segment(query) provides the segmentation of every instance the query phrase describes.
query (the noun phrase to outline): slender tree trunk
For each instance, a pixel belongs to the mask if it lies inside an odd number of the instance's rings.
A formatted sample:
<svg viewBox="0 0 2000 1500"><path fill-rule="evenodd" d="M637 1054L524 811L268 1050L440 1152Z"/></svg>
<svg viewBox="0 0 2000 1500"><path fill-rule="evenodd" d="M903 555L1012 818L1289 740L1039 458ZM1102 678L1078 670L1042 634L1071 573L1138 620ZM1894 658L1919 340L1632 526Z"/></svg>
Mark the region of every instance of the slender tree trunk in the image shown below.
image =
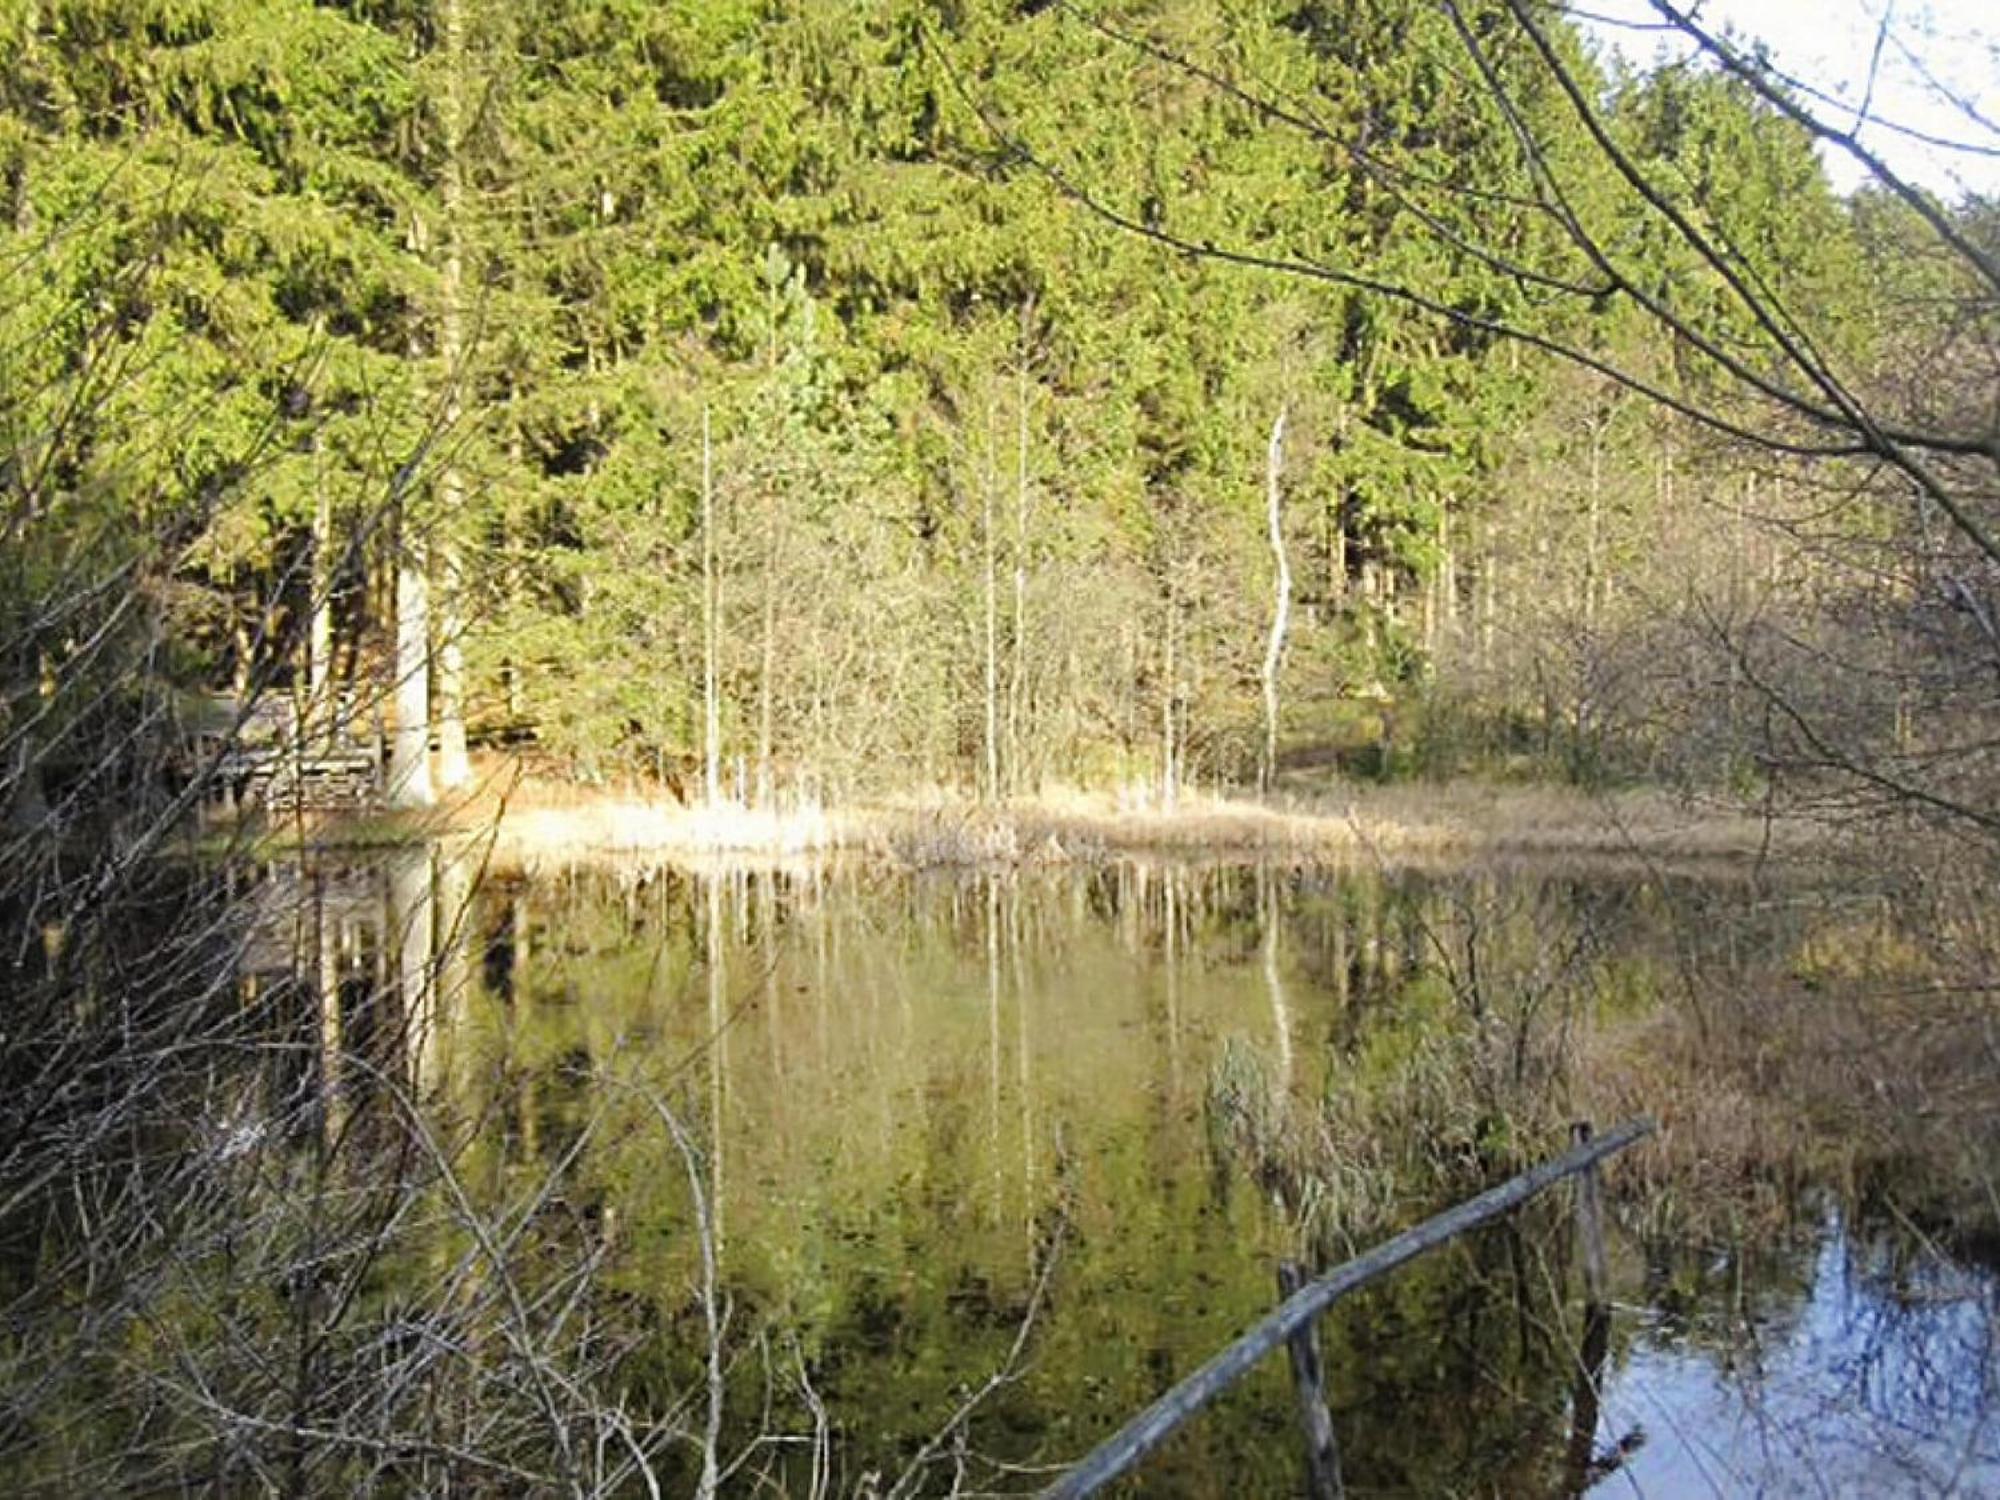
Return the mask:
<svg viewBox="0 0 2000 1500"><path fill-rule="evenodd" d="M396 808L423 808L435 802L429 766L429 692L428 585L423 549L409 520L406 501L399 507L395 569L395 643L393 700L395 720L388 780L389 803Z"/></svg>
<svg viewBox="0 0 2000 1500"><path fill-rule="evenodd" d="M1348 612L1350 543L1348 532L1348 501L1351 497L1350 483L1345 473L1344 462L1348 446L1348 406L1343 402L1337 409L1334 428L1334 452L1343 462L1329 509L1330 550L1328 556L1328 593L1332 618L1340 618Z"/></svg>
<svg viewBox="0 0 2000 1500"><path fill-rule="evenodd" d="M1007 758L1010 791L1022 791L1022 770L1025 760L1022 745L1025 687L1025 656L1028 631L1026 592L1028 552L1028 518L1030 498L1029 333L1033 315L1032 299L1023 308L1016 394L1017 417L1016 492L1013 546L1013 589L1008 693Z"/></svg>
<svg viewBox="0 0 2000 1500"><path fill-rule="evenodd" d="M314 993L317 1001L320 1050L320 1115L323 1141L329 1145L340 1139L346 1118L343 1082L343 1051L340 988L340 935L335 919L329 915L323 877L315 877L312 912L313 920Z"/></svg>
<svg viewBox="0 0 2000 1500"><path fill-rule="evenodd" d="M446 460L439 477L441 508L436 546L439 589L436 603L437 653L438 785L448 791L468 786L471 780L463 711L464 689L461 542L465 493L463 472L454 453L459 442L466 370L463 295L464 242L466 235L462 150L465 31L463 0L442 0L440 17L445 76L441 123L445 132L442 195L444 253L441 282L440 351L444 378L442 422Z"/></svg>
<svg viewBox="0 0 2000 1500"><path fill-rule="evenodd" d="M1441 554L1436 558L1424 579L1420 599L1420 623L1425 657L1434 661L1438 655L1439 629L1441 614L1439 602L1442 579L1442 532L1435 537Z"/></svg>
<svg viewBox="0 0 2000 1500"><path fill-rule="evenodd" d="M1271 429L1267 451L1266 492L1269 535L1275 559L1274 610L1262 671L1265 730L1263 751L1259 768L1259 792L1268 793L1275 777L1279 714L1279 675L1290 611L1291 578L1283 536L1281 501L1281 479L1286 412L1282 405Z"/></svg>
<svg viewBox="0 0 2000 1500"><path fill-rule="evenodd" d="M518 505L511 501L503 510L505 598L510 602L522 599L525 590L527 542L525 524ZM521 722L524 712L521 668L511 655L502 660L500 669L503 677L507 723L511 730ZM518 387L510 382L507 448L510 474L518 480L524 466L524 436L518 416Z"/></svg>
<svg viewBox="0 0 2000 1500"><path fill-rule="evenodd" d="M1348 591L1348 564L1349 548L1344 503L1336 508L1332 520L1332 549L1329 567L1331 588L1330 593L1339 606L1344 607Z"/></svg>
<svg viewBox="0 0 2000 1500"><path fill-rule="evenodd" d="M1483 673L1492 668L1500 590L1500 568L1498 540L1493 533L1493 524L1490 518L1482 530L1481 561L1476 585L1478 592L1478 617L1479 665Z"/></svg>
<svg viewBox="0 0 2000 1500"><path fill-rule="evenodd" d="M1584 594L1582 614L1586 628L1594 627L1597 619L1600 589L1601 477L1604 425L1603 421L1593 421L1590 437Z"/></svg>
<svg viewBox="0 0 2000 1500"><path fill-rule="evenodd" d="M332 739L337 721L332 700L332 653L333 643L332 594L335 583L331 496L323 477L318 472L311 532L312 557L310 613L307 644L308 676L304 744L324 745Z"/></svg>
<svg viewBox="0 0 2000 1500"><path fill-rule="evenodd" d="M1440 547L1439 582L1441 622L1447 644L1455 641L1458 625L1459 591L1457 554L1452 534L1450 509L1446 508L1440 515Z"/></svg>
<svg viewBox="0 0 2000 1500"><path fill-rule="evenodd" d="M721 756L719 706L720 585L716 563L713 451L710 410L704 405L702 417L702 479L701 502L703 610L704 797L707 804L713 806L721 801Z"/></svg>
<svg viewBox="0 0 2000 1500"><path fill-rule="evenodd" d="M981 478L981 524L983 592L984 676L984 759L981 798L990 802L999 796L999 681L998 662L996 549L994 530L994 492L996 480L993 447L997 437L994 404L989 400L985 453Z"/></svg>

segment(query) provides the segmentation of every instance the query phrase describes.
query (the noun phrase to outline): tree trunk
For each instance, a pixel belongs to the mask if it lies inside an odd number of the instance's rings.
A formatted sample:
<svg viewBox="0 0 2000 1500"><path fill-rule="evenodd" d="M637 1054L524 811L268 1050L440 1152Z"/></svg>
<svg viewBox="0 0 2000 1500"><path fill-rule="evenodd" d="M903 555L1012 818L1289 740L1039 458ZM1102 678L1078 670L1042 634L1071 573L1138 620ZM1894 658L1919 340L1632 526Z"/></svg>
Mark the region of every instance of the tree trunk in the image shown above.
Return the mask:
<svg viewBox="0 0 2000 1500"><path fill-rule="evenodd" d="M323 875L315 877L312 911L313 923L314 991L317 1003L320 1050L320 1114L323 1142L330 1146L341 1138L346 1120L343 1081L343 1048L340 988L340 934L336 919L329 914Z"/></svg>
<svg viewBox="0 0 2000 1500"><path fill-rule="evenodd" d="M518 504L510 502L503 511L504 597L511 605L525 596L527 544L525 523ZM506 720L510 733L520 725L525 713L520 664L510 655L501 660ZM510 382L507 448L509 473L518 484L524 465L524 436L518 414L519 388Z"/></svg>
<svg viewBox="0 0 2000 1500"><path fill-rule="evenodd" d="M310 610L307 649L308 683L304 731L300 744L326 745L334 736L337 718L332 701L332 653L333 641L332 594L335 584L332 532L331 493L322 476L318 474L311 533L312 561Z"/></svg>
<svg viewBox="0 0 2000 1500"><path fill-rule="evenodd" d="M1346 607L1348 589L1348 568L1349 546L1344 503L1336 508L1332 520L1332 548L1330 564L1330 594L1339 609Z"/></svg>
<svg viewBox="0 0 2000 1500"><path fill-rule="evenodd" d="M1020 792L1025 759L1022 748L1025 683L1025 653L1028 629L1026 595L1030 485L1029 358L1028 337L1033 315L1032 299L1023 308L1016 395L1017 415L1017 461L1015 519L1013 543L1013 591L1008 692L1007 757L1010 792Z"/></svg>
<svg viewBox="0 0 2000 1500"><path fill-rule="evenodd" d="M1604 422L1593 421L1590 437L1587 507L1587 525L1584 594L1582 613L1586 629L1594 628L1597 618L1600 588L1601 474Z"/></svg>
<svg viewBox="0 0 2000 1500"><path fill-rule="evenodd" d="M463 315L463 255L465 216L462 151L463 133L464 12L462 0L442 0L440 17L445 70L442 122L445 134L442 191L444 257L441 282L440 352L445 383L441 421L446 459L440 475L441 514L437 544L439 595L437 603L437 712L440 741L437 782L447 791L465 787L471 780L463 713L462 578L459 532L463 525L464 477L454 454L460 438L466 372Z"/></svg>
<svg viewBox="0 0 2000 1500"><path fill-rule="evenodd" d="M1420 598L1420 625L1425 657L1434 662L1438 655L1441 612L1439 601L1442 579L1441 551L1442 537L1440 532L1435 539L1440 547L1440 555L1432 560L1432 564L1423 580Z"/></svg>
<svg viewBox="0 0 2000 1500"><path fill-rule="evenodd" d="M720 587L716 564L713 456L710 410L704 405L702 417L702 479L701 502L703 609L704 797L711 807L721 801L721 758L718 679Z"/></svg>
<svg viewBox="0 0 2000 1500"><path fill-rule="evenodd" d="M406 500L398 510L395 586L394 729L387 793L393 808L424 808L435 802L429 767L429 686L428 585L423 550L409 522Z"/></svg>
<svg viewBox="0 0 2000 1500"><path fill-rule="evenodd" d="M1275 560L1274 611L1262 671L1265 731L1258 781L1260 793L1268 793L1275 777L1279 713L1279 675L1289 618L1291 578L1283 537L1280 484L1283 455L1283 443L1287 414L1282 405L1271 429L1267 452L1266 493L1269 534Z"/></svg>
<svg viewBox="0 0 2000 1500"><path fill-rule="evenodd" d="M1491 670L1493 664L1497 614L1500 597L1500 574L1499 545L1493 531L1493 523L1489 520L1483 530L1481 560L1476 584L1478 591L1478 636L1479 666L1482 672Z"/></svg>
<svg viewBox="0 0 2000 1500"><path fill-rule="evenodd" d="M983 575L984 696L984 753L981 800L992 801L999 796L997 591L994 516L995 463L992 451L996 437L993 403L989 402L985 453L981 478L981 528Z"/></svg>
<svg viewBox="0 0 2000 1500"><path fill-rule="evenodd" d="M1455 643L1458 625L1459 587L1457 556L1452 536L1450 512L1448 508L1441 513L1440 527L1439 591L1440 597L1441 625L1446 643L1450 645Z"/></svg>

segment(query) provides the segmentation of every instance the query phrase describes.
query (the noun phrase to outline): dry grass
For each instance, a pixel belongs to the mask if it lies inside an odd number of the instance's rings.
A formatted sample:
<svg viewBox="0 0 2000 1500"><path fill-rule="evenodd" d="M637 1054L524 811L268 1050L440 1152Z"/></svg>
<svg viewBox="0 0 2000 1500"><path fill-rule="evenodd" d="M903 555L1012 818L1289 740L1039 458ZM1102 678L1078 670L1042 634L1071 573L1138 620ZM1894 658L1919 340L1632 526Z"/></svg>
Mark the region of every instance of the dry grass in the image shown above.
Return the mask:
<svg viewBox="0 0 2000 1500"><path fill-rule="evenodd" d="M503 860L566 853L760 854L781 858L829 851L851 846L851 817L819 809L763 810L728 804L691 808L668 804L610 801L572 808L511 808L500 818L494 856Z"/></svg>
<svg viewBox="0 0 2000 1500"><path fill-rule="evenodd" d="M1668 1005L1643 1020L1588 1035L1577 1072L1580 1112L1603 1119L1653 1112L1662 1129L1619 1164L1620 1195L1653 1232L1720 1239L1773 1230L1795 1210L1801 1182L1838 1183L1853 1201L1872 1202L1950 1237L1980 1238L1996 1229L1994 1162L1996 1077L1991 993L1922 986L1899 988L1880 982L1833 987L1800 984L1726 1000L1704 1014Z"/></svg>
<svg viewBox="0 0 2000 1500"><path fill-rule="evenodd" d="M1506 853L1690 861L1744 861L1771 855L1794 857L1806 847L1802 835L1738 815L1694 808L1652 791L1591 796L1564 789L1479 784L1336 788L1272 801L1185 794L1168 808L1148 788L1106 793L1060 789L988 807L941 790L881 803L836 809L807 805L762 809L732 804L692 806L644 790L606 791L523 775L495 762L483 768L481 788L454 808L451 820L462 829L497 827L495 859L509 864L609 854L792 857L847 851L907 868L1035 864L1127 854L1344 862L1367 857L1413 858Z"/></svg>

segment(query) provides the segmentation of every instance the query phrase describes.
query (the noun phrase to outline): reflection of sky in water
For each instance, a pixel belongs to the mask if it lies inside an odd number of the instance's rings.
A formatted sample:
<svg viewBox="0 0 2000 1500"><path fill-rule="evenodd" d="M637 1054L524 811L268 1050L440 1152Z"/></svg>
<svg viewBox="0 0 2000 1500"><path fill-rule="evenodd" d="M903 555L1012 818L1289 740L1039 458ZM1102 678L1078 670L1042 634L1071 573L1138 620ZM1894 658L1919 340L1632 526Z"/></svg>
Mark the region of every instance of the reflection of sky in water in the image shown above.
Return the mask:
<svg viewBox="0 0 2000 1500"><path fill-rule="evenodd" d="M1884 1254L1850 1241L1831 1217L1812 1268L1809 1296L1798 1309L1778 1317L1760 1308L1725 1341L1688 1338L1661 1322L1640 1331L1624 1363L1609 1377L1599 1447L1640 1428L1647 1440L1594 1492L1650 1496L2000 1496L2000 1425L1992 1407L2000 1356L1996 1344L1996 1282L1932 1264L1896 1274Z"/></svg>

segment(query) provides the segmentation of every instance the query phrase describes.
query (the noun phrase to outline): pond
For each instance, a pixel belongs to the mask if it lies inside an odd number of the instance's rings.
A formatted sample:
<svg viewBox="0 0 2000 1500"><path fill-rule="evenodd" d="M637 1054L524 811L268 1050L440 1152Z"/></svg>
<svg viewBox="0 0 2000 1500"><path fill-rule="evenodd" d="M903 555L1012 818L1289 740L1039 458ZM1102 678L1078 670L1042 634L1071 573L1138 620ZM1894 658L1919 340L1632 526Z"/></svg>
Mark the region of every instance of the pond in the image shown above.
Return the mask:
<svg viewBox="0 0 2000 1500"><path fill-rule="evenodd" d="M200 1105L194 1147L226 1161L283 1099L312 1096L316 1136L287 1150L374 1160L376 1179L443 1162L360 1294L384 1304L442 1296L443 1266L517 1243L506 1287L521 1316L494 1338L558 1341L539 1320L565 1306L632 1423L695 1435L647 1451L669 1493L700 1485L700 1433L712 1422L724 1488L814 1493L1032 1491L1274 1305L1280 1257L1338 1260L1543 1152L1526 1118L1560 1129L1565 1105L1500 1112L1482 1089L1570 1091L1620 1028L1702 990L1743 992L1790 972L1846 896L1623 868L1329 869L1122 862L938 873L835 866L704 871L584 864L529 873L481 870L477 847L271 867L245 899L237 1000L298 1041ZM1676 1232L1613 1165L1613 1316L1598 1403L1577 1377L1582 1327L1564 1192L1411 1266L1335 1309L1322 1326L1335 1425L1352 1494L2000 1494L1995 1275L1841 1185L1797 1181L1735 1234ZM1216 1495L1298 1493L1303 1468L1286 1365L1274 1358L1146 1461L1126 1493ZM422 1151L380 1125L398 1100L422 1122Z"/></svg>

